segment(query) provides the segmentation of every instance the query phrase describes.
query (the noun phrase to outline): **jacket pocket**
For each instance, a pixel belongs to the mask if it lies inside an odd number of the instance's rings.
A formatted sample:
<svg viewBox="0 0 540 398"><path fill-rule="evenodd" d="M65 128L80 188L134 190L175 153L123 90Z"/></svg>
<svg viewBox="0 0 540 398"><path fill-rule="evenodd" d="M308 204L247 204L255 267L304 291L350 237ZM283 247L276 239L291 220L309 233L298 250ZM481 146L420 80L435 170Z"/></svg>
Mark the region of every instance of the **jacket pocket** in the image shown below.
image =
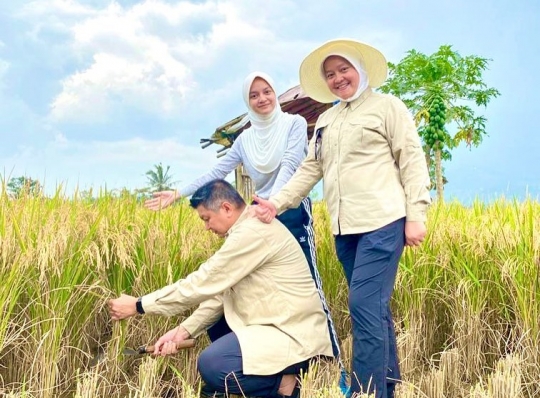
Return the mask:
<svg viewBox="0 0 540 398"><path fill-rule="evenodd" d="M350 128L350 132L351 136L349 138L351 143L359 145L368 145L374 141L380 140L381 137L384 138L380 132L382 123L380 120L378 120L367 118L360 118L352 118L349 122Z"/></svg>

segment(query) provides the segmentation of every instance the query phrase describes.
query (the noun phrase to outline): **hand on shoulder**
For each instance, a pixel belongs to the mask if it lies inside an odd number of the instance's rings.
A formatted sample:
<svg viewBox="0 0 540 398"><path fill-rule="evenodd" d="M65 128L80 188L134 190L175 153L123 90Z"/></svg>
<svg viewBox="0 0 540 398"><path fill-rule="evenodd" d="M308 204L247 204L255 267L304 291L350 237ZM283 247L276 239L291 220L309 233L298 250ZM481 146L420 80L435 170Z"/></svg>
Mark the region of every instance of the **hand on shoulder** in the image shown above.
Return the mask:
<svg viewBox="0 0 540 398"><path fill-rule="evenodd" d="M269 223L276 217L277 213L276 207L269 200L263 199L257 196L258 195L253 195L253 200L258 204L250 206L249 210L249 214L257 218L261 221L265 223Z"/></svg>

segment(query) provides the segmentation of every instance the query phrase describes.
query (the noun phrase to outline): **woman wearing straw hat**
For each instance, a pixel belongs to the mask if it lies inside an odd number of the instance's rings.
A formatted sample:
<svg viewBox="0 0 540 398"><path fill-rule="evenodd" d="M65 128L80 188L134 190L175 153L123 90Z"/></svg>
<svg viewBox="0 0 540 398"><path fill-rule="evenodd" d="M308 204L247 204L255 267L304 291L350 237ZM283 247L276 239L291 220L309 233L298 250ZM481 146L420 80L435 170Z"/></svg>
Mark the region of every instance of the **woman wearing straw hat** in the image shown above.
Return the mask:
<svg viewBox="0 0 540 398"><path fill-rule="evenodd" d="M242 164L255 185L255 191L259 197L266 198L278 192L290 178L307 154L307 122L302 116L289 114L282 111L276 96L274 80L267 74L262 72L253 72L245 78L242 92L244 101L248 109L247 115L241 123L245 125L250 121L251 127L241 133L222 160L206 174L177 191L165 191L155 193L153 198L145 202L146 207L153 210L165 208L181 198L190 196L200 187L212 180L224 178L240 164ZM313 279L318 290L327 319L334 355L336 359L340 357L339 343L322 288L322 282L317 268L311 200L306 193L297 205L277 217L297 239L307 259ZM223 318L207 331L210 338L214 340L231 331Z"/></svg>
<svg viewBox="0 0 540 398"><path fill-rule="evenodd" d="M266 222L289 207L293 207L323 178L324 199L328 205L338 258L342 264L349 288L349 307L352 321L353 347L351 382L351 393L376 391L376 398L393 397L395 385L400 379L394 328L389 303L393 289L399 260L405 245L414 246L420 245L426 234L425 220L427 208L430 202L428 172L419 137L412 118L402 101L393 96L372 92L387 79L387 66L385 57L373 47L353 40L334 40L324 44L313 51L305 58L300 67L300 82L303 89L310 97L322 103L339 102L319 117L306 159L281 191L267 200L255 197L259 205L254 208L260 219Z"/></svg>

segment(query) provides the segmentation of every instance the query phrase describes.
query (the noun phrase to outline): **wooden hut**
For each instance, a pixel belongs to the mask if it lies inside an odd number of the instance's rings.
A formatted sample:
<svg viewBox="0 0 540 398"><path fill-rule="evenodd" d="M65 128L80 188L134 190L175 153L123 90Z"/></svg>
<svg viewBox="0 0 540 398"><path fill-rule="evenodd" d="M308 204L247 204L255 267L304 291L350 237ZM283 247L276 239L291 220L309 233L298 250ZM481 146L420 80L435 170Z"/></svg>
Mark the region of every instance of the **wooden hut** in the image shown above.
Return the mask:
<svg viewBox="0 0 540 398"><path fill-rule="evenodd" d="M292 114L299 114L305 118L308 124L308 139L311 138L316 121L319 115L331 107L333 104L322 104L306 96L300 86L295 86L279 96L278 100L283 111ZM200 140L201 145L203 149L213 144L223 146L217 150L217 157L224 156L234 141L243 130L247 129L250 126L245 113L237 117L218 127L210 138L204 138ZM236 188L246 199L251 198L254 188L249 177L245 173L241 164L235 171Z"/></svg>

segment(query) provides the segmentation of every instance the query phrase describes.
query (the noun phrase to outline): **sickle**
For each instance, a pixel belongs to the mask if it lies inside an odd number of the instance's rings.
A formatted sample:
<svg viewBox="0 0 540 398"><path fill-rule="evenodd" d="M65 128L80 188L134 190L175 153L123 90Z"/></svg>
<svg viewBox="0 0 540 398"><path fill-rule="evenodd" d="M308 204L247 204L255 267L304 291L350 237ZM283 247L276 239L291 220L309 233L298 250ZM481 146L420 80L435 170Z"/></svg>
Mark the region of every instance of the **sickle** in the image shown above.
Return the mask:
<svg viewBox="0 0 540 398"><path fill-rule="evenodd" d="M142 345L136 349L125 348L123 351L123 355L139 355L150 354L155 351L155 346L151 345L146 346ZM192 348L195 344L195 339L188 339L181 342L176 343L176 349L179 350L183 349Z"/></svg>
<svg viewBox="0 0 540 398"><path fill-rule="evenodd" d="M146 346L144 345L135 349L129 348L125 348L121 351L123 355L132 356L137 356L141 355L150 354L155 351L155 345L150 345ZM103 350L99 350L94 357L90 360L90 367L93 367L102 362L106 359L106 355ZM176 343L177 350L180 350L195 347L195 339L188 339L181 342Z"/></svg>

